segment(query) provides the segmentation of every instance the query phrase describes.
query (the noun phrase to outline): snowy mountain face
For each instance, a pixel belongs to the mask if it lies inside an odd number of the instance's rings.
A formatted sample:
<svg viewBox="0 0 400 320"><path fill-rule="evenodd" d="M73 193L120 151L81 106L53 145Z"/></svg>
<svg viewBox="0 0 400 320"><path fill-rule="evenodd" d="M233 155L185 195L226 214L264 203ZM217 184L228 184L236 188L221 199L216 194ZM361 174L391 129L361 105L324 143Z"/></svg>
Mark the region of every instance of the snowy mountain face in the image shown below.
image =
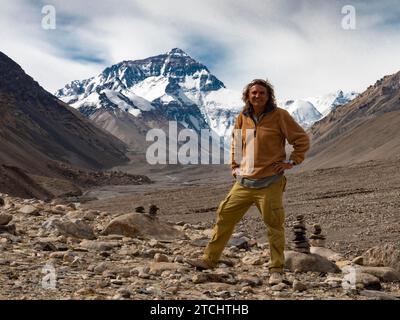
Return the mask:
<svg viewBox="0 0 400 320"><path fill-rule="evenodd" d="M241 109L242 105L239 94L225 88L224 84L208 71L207 67L196 61L180 49L176 48L167 53L141 60L131 61L124 61L107 68L100 74L95 77L80 81L74 81L57 91L55 95L65 102L78 109L88 117L100 109L112 112L117 108L126 112L136 117L143 116L149 111L161 113L171 121L175 120L185 127L194 129L198 131L202 129L211 129L219 135L229 137L234 120Z"/></svg>
<svg viewBox="0 0 400 320"><path fill-rule="evenodd" d="M322 114L315 108L313 104L308 101L297 99L299 100L289 100L284 103L283 108L287 110L292 116L302 127L307 128L317 121L322 117Z"/></svg>
<svg viewBox="0 0 400 320"><path fill-rule="evenodd" d="M353 91L345 93L341 90L339 91L320 96L305 98L304 100L311 102L315 107L324 117L328 114L339 105L343 105L351 101L356 98L359 94Z"/></svg>
<svg viewBox="0 0 400 320"><path fill-rule="evenodd" d="M74 107L91 119L101 119L99 112L108 112L120 118L125 116L137 118L153 127L158 127L157 119L162 118L171 121L177 121L181 127L197 130L210 129L224 139L226 146L229 146L231 134L235 119L242 109L241 92L230 90L203 65L192 58L180 49L176 48L166 53L140 60L130 61L124 61L106 68L97 76L80 81L73 81L55 93L58 98ZM327 95L297 100L289 100L278 105L286 109L303 127L308 128L316 121L323 117L338 105L346 103L358 96L355 92L346 93L340 91ZM110 125L102 124L109 130Z"/></svg>
<svg viewBox="0 0 400 320"><path fill-rule="evenodd" d="M339 105L343 105L351 101L357 97L359 93L353 92L344 93L343 91L339 90L339 91L320 96L310 97L302 99L290 100L278 103L281 107L287 110L299 124L305 128L309 128L313 123L321 119L327 115Z"/></svg>

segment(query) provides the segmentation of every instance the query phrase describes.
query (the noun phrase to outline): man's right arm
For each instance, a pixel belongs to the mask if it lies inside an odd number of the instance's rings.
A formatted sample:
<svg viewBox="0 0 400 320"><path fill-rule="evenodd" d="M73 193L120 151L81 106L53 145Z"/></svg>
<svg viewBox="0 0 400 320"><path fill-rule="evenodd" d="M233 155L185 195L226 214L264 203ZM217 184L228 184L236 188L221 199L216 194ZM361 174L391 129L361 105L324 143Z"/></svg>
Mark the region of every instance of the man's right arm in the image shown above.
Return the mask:
<svg viewBox="0 0 400 320"><path fill-rule="evenodd" d="M235 178L241 165L236 162L237 158L238 158L236 154L238 152L237 147L238 149L238 139L242 139L239 134L237 136L237 131L241 129L242 123L242 114L240 113L237 117L232 131L231 138L231 164L232 174ZM239 144L239 148L240 146L242 144Z"/></svg>

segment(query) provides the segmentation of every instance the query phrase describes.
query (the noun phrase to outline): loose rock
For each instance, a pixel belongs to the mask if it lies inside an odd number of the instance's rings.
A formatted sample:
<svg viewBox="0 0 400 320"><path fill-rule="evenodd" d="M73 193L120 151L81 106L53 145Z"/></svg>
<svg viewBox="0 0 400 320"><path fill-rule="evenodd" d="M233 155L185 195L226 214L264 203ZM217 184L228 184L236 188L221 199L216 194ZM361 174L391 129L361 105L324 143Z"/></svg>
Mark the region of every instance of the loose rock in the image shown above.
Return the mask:
<svg viewBox="0 0 400 320"><path fill-rule="evenodd" d="M0 225L7 225L12 219L13 218L12 215L5 213L0 213Z"/></svg>
<svg viewBox="0 0 400 320"><path fill-rule="evenodd" d="M46 221L42 225L44 229L51 231L52 230L56 230L63 235L83 239L87 239L91 240L96 239L92 229L88 224L83 221L79 219L71 220L63 220L51 218Z"/></svg>
<svg viewBox="0 0 400 320"><path fill-rule="evenodd" d="M285 251L285 267L293 271L297 270L303 272L311 271L318 272L337 273L341 271L334 263L323 257L315 254L308 254L292 251Z"/></svg>
<svg viewBox="0 0 400 320"><path fill-rule="evenodd" d="M19 209L19 212L24 214L31 215L39 215L39 209L31 205L26 205Z"/></svg>

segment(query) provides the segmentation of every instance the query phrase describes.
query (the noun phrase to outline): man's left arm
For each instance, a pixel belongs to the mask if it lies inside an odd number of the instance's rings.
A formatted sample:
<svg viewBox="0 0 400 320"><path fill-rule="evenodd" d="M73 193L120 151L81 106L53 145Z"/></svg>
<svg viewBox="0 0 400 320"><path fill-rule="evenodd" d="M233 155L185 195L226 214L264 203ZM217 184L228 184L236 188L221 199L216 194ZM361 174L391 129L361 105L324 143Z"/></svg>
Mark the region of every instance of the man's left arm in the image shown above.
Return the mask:
<svg viewBox="0 0 400 320"><path fill-rule="evenodd" d="M295 166L303 162L305 157L306 152L310 149L310 139L305 131L293 118L285 109L282 113L281 122L281 127L282 131L288 142L292 145L294 149L289 158L289 160L293 160Z"/></svg>

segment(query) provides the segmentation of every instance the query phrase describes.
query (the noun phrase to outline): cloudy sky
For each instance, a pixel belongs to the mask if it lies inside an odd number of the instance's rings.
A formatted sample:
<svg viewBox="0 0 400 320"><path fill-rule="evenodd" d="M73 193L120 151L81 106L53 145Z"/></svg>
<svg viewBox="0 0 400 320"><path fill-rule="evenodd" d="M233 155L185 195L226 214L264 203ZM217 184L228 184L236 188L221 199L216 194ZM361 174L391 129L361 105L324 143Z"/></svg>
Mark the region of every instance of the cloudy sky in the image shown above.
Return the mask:
<svg viewBox="0 0 400 320"><path fill-rule="evenodd" d="M88 1L74 0L65 1L51 0L0 0L0 50L17 62L46 89L52 92L73 80L91 77L102 71L105 67L124 60L140 59L166 52L175 47L183 49L191 56L205 65L229 88L239 90L252 78L268 78L275 86L278 99L301 98L332 92L339 89L361 91L383 76L400 71L400 11L399 0L368 1L300 0L140 0ZM56 30L47 30L42 27L42 8L46 5L53 5L56 10ZM345 5L351 5L355 10L355 29L342 28L352 24L351 12L342 10Z"/></svg>

